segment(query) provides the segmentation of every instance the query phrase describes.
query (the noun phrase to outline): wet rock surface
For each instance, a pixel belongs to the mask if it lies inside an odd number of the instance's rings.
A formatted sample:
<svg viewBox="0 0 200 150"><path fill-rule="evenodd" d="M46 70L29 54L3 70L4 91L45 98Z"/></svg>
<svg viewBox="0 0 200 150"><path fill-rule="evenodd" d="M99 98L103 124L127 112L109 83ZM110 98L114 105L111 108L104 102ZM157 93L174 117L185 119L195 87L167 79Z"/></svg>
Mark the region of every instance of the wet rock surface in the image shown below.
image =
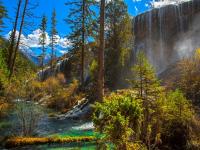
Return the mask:
<svg viewBox="0 0 200 150"><path fill-rule="evenodd" d="M185 2L178 5L169 5L162 7L153 9L137 16L133 20L134 24L135 44L133 57L132 59L134 63L135 59L135 55L139 50L143 50L146 54L151 63L153 64L159 74L166 69L170 65L178 60L182 57L186 56L185 52L183 53L181 48L176 43L181 42L187 39L188 34L190 34L191 40L189 44L184 47L189 52L194 51L196 47L200 46L199 40L200 32L200 27L196 21L199 21L200 15L200 0L190 0L192 1ZM185 35L186 39L182 39ZM185 43L179 43L183 45Z"/></svg>

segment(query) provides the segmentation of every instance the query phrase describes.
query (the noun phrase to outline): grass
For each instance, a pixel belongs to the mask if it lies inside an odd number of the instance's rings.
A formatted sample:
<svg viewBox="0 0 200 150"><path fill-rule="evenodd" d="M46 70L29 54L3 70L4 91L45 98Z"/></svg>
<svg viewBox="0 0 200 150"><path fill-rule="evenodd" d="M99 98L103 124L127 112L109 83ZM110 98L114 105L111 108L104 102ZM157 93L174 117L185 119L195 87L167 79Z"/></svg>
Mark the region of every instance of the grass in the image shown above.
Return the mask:
<svg viewBox="0 0 200 150"><path fill-rule="evenodd" d="M14 137L10 138L6 141L5 146L7 148L19 147L20 146L33 145L50 144L57 144L74 143L87 142L96 141L96 138L91 136L87 136L85 137L67 137L63 138L55 137Z"/></svg>

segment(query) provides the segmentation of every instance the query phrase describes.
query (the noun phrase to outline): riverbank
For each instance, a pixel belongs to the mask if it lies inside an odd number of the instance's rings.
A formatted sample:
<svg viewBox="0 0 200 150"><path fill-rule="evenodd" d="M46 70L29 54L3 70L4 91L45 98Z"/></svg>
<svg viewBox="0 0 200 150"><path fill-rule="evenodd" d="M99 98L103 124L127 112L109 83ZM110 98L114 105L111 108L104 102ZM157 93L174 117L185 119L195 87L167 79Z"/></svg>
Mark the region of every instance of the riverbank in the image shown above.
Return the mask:
<svg viewBox="0 0 200 150"><path fill-rule="evenodd" d="M41 112L41 116L38 121L34 129L33 135L31 135L27 138L23 137L21 133L21 124L20 119L16 110L14 111L10 111L5 119L2 119L0 125L0 148L6 148L11 147L14 149L20 146L20 149L25 146L31 147L34 146L39 147L37 146L47 147L49 144L54 147L56 145L59 147L64 145L70 148L71 146L78 145L78 147L84 145L88 145L94 147L96 146L95 139L97 138L98 134L93 131L94 127L92 121L89 119L70 117L63 117L63 115L57 115L53 117L50 115L57 113L51 109L49 109L34 103L28 102L23 104L23 105L26 110L30 110L28 106L31 105L37 112ZM76 107L76 111L71 111L73 112L69 114L77 114L77 113L81 116L80 114L84 112L84 110L80 108L80 112ZM22 102L18 101L20 102L16 102L16 105L21 105ZM28 119L28 117L25 118Z"/></svg>
<svg viewBox="0 0 200 150"><path fill-rule="evenodd" d="M89 136L87 137L67 137L63 138L57 137L12 137L6 140L5 144L5 148L14 148L23 146L32 145L50 144L62 144L73 143L90 142L95 142L97 141L96 137Z"/></svg>

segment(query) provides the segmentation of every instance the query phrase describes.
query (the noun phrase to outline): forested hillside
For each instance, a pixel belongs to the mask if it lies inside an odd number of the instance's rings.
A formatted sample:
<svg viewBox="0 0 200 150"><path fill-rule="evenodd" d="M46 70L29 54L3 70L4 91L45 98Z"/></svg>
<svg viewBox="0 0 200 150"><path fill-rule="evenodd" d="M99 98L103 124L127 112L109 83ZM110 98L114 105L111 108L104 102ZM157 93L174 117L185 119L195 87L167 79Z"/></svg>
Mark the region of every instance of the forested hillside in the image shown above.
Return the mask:
<svg viewBox="0 0 200 150"><path fill-rule="evenodd" d="M0 0L0 149L83 149L92 150L96 149L123 150L200 150L200 28L199 24L200 6L200 0L135 0L131 1L125 0L50 0Z"/></svg>

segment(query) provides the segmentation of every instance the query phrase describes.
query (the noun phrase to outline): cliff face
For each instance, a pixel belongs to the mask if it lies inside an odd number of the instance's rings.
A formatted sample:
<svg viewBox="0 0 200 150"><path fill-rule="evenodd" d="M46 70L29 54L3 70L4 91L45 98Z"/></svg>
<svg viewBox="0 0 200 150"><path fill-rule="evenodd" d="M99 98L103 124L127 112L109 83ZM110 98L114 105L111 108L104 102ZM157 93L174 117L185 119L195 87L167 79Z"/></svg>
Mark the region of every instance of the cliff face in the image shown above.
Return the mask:
<svg viewBox="0 0 200 150"><path fill-rule="evenodd" d="M156 69L157 73L161 73L163 71L171 64L177 61L182 57L186 57L192 54L192 53L196 48L200 47L200 0L192 0L178 5L168 5L164 7L158 8L153 9L147 12L137 16L134 19L134 30L135 38L134 57L138 50L143 50L147 56L149 60L154 66ZM135 58L132 59L135 61Z"/></svg>
<svg viewBox="0 0 200 150"><path fill-rule="evenodd" d="M169 5L162 7L153 9L137 16L133 20L134 24L135 46L133 49L133 57L131 61L135 62L135 57L137 52L141 50L145 52L151 64L155 67L158 74L163 72L183 57L191 56L195 50L200 47L200 0L190 0L192 1L185 2L178 5ZM39 71L38 75L40 79L45 79L55 74L60 73L64 73L66 78L70 76L70 59L64 59L57 64L54 69L46 68L43 72Z"/></svg>
<svg viewBox="0 0 200 150"><path fill-rule="evenodd" d="M59 61L53 68L54 69L50 68L50 66L44 69L43 72L41 69L38 73L38 76L39 80L43 81L43 80L47 79L47 78L55 75L59 73L63 73L66 79L68 79L70 77L70 73L71 67L69 58L65 58L65 59Z"/></svg>

